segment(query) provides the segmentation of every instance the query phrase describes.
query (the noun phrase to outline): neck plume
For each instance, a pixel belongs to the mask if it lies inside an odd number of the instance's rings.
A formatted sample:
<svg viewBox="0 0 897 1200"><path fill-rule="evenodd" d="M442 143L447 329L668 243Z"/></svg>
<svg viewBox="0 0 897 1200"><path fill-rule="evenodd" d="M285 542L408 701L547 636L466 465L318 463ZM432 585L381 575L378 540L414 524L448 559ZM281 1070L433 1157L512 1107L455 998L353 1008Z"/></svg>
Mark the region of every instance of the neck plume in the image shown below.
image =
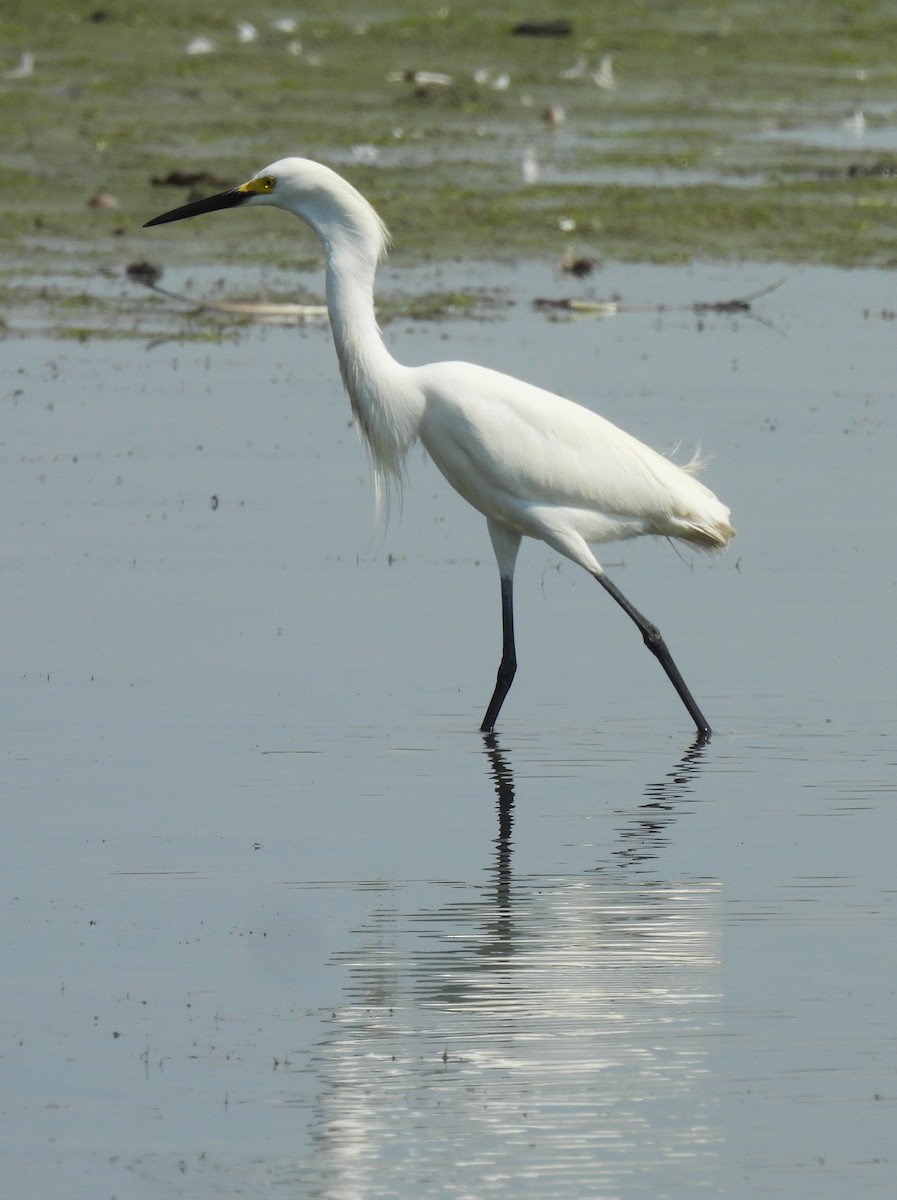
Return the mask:
<svg viewBox="0 0 897 1200"><path fill-rule="evenodd" d="M389 240L384 226L372 207L347 184L345 194L339 196L339 219L326 222L326 235L318 228L326 253L326 296L332 332L342 377L354 413L371 456L378 507L402 489L404 455L416 437L423 410L423 397L412 384L409 370L397 363L385 346L375 315L374 286L377 264Z"/></svg>

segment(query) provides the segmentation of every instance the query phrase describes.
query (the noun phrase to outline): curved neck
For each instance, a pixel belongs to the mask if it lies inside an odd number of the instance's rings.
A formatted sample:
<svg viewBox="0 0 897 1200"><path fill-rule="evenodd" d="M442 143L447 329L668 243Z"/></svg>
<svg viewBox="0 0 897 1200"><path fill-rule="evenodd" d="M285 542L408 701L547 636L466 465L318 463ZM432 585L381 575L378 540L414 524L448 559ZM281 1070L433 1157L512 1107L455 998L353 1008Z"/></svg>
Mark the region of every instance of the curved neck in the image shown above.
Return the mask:
<svg viewBox="0 0 897 1200"><path fill-rule="evenodd" d="M397 365L384 344L376 318L374 300L375 262L350 244L327 246L326 297L332 333L344 383L354 406L367 381L377 378Z"/></svg>
<svg viewBox="0 0 897 1200"><path fill-rule="evenodd" d="M379 484L385 479L400 479L405 452L416 438L424 406L423 397L411 380L409 370L397 363L385 346L376 319L373 293L377 261L369 245L345 235L341 238L326 241L326 294L332 332L343 380L354 412L373 458Z"/></svg>

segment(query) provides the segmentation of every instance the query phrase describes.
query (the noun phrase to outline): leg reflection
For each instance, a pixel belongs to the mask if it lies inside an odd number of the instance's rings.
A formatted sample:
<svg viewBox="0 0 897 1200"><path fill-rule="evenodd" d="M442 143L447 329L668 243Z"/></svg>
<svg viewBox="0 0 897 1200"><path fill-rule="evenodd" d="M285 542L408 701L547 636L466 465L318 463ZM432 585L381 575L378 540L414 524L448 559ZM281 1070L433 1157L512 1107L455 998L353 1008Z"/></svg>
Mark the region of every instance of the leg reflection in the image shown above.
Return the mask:
<svg viewBox="0 0 897 1200"><path fill-rule="evenodd" d="M645 802L633 814L630 810L626 824L618 830L622 846L614 852L618 862L629 865L643 862L657 857L668 840L668 828L680 814L681 802L692 793L708 748L706 740L699 736L672 768L658 781L647 784L644 789Z"/></svg>
<svg viewBox="0 0 897 1200"><path fill-rule="evenodd" d="M494 872L496 884L496 898L501 905L509 904L510 894L513 814L515 799L514 781L512 769L506 756L499 746L496 735L490 731L483 735L497 802L498 826L498 835L494 840L496 850Z"/></svg>

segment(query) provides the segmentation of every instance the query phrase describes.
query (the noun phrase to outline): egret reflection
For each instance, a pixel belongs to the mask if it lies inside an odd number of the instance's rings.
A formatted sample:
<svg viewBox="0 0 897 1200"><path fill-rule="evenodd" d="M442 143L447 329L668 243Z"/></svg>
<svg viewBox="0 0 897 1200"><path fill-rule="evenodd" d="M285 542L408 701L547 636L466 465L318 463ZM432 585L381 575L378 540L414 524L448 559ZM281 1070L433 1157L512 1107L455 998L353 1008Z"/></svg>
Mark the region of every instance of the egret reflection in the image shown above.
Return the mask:
<svg viewBox="0 0 897 1200"><path fill-rule="evenodd" d="M668 830L682 812L682 802L693 795L708 747L705 740L697 738L661 778L647 783L643 792L644 800L634 811L626 806L616 810L624 820L615 833L623 845L611 851L617 865L643 863L658 856L668 840ZM483 735L489 775L495 792L499 834L494 838L495 860L493 870L499 890L497 898L507 903L511 879L512 834L515 800L515 778L509 752L502 748L498 734L490 732Z"/></svg>
<svg viewBox="0 0 897 1200"><path fill-rule="evenodd" d="M495 792L498 822L498 834L494 840L495 852L494 874L496 885L496 900L499 905L507 905L510 900L511 862L512 844L511 837L513 826L515 795L513 772L508 758L499 746L498 739L494 732L482 734L490 771Z"/></svg>
<svg viewBox="0 0 897 1200"><path fill-rule="evenodd" d="M613 854L620 865L642 864L659 856L668 840L670 828L681 814L682 802L693 794L708 746L698 738L661 779L648 783L644 789L645 800L635 812L620 812L627 819L616 833L622 844Z"/></svg>
<svg viewBox="0 0 897 1200"><path fill-rule="evenodd" d="M393 887L356 933L355 946L338 957L348 972L343 1004L333 1012L310 1065L320 1078L316 1117L316 1161L300 1181L321 1184L333 1195L374 1195L384 1159L403 1163L401 1194L424 1194L433 1178L450 1178L460 1194L537 1196L543 1200L575 1194L616 1194L638 1175L646 1195L669 1189L681 1195L699 1193L713 1177L718 1143L710 1046L718 1033L720 889L716 883L664 881L643 866L659 853L699 776L704 751L694 746L644 789L637 805L613 809L614 837L593 870L537 875L514 871L515 755L492 733L483 738L486 775L499 820L483 882L445 885L437 903L402 907L403 887Z"/></svg>

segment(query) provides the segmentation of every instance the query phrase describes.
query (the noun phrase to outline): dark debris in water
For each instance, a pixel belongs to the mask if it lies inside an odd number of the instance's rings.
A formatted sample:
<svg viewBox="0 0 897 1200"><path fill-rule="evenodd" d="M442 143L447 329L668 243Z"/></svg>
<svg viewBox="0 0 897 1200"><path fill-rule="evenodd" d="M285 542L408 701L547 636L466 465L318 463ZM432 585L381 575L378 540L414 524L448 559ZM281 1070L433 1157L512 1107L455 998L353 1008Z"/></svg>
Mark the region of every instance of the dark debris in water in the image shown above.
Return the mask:
<svg viewBox="0 0 897 1200"><path fill-rule="evenodd" d="M568 253L562 257L559 264L561 270L574 276L580 278L585 277L591 274L595 267L595 260L586 256L572 254Z"/></svg>
<svg viewBox="0 0 897 1200"><path fill-rule="evenodd" d="M854 163L849 165L846 173L848 178L853 179L880 178L886 178L897 176L897 160L888 159L867 163Z"/></svg>
<svg viewBox="0 0 897 1200"><path fill-rule="evenodd" d="M163 269L147 261L142 261L129 264L126 269L127 277L134 282L150 287L158 283L162 276Z"/></svg>
<svg viewBox="0 0 897 1200"><path fill-rule="evenodd" d="M693 312L697 314L736 314L753 315L753 302L782 286L786 281L783 277L764 288L745 296L713 301L698 301L684 305L623 306L616 297L609 301L587 300L572 298L536 298L532 304L537 311L583 315L605 316L627 313Z"/></svg>
<svg viewBox="0 0 897 1200"><path fill-rule="evenodd" d="M840 179L859 180L866 180L885 179L897 177L897 159L889 158L882 158L871 161L858 161L850 163L845 167L840 166L832 167L821 167L816 172L816 178L823 180L836 180Z"/></svg>
<svg viewBox="0 0 897 1200"><path fill-rule="evenodd" d="M152 176L151 181L152 187L196 187L223 188L231 186L231 181L223 179L211 172L205 170L195 171L173 169L163 176Z"/></svg>
<svg viewBox="0 0 897 1200"><path fill-rule="evenodd" d="M567 37L571 35L573 30L572 21L565 19L549 19L551 20L528 21L521 21L513 27L512 32L515 36L544 37Z"/></svg>

